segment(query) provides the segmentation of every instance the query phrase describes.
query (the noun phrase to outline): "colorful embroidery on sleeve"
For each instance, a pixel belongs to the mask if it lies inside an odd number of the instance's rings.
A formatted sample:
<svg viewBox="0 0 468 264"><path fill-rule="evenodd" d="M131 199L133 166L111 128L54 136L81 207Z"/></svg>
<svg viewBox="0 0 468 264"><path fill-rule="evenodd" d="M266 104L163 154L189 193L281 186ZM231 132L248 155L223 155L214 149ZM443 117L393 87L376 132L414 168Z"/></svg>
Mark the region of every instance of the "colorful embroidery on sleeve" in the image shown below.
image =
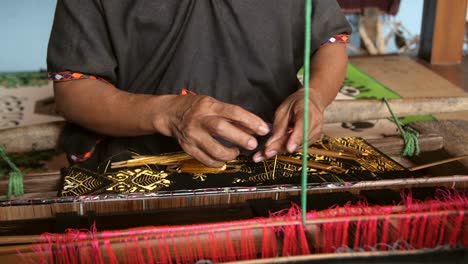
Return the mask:
<svg viewBox="0 0 468 264"><path fill-rule="evenodd" d="M83 79L91 79L96 80L98 79L96 76L83 74L81 73L66 71L64 72L52 72L48 74L48 76L49 80L56 81L67 81Z"/></svg>
<svg viewBox="0 0 468 264"><path fill-rule="evenodd" d="M346 34L338 34L340 35L336 35L327 40L326 42L321 45L322 46L329 45L327 44L342 43L349 43L350 41L350 35Z"/></svg>
<svg viewBox="0 0 468 264"><path fill-rule="evenodd" d="M89 79L102 81L106 83L111 84L110 82L102 78L91 75L75 72L67 71L63 71L65 72L49 72L48 75L48 79L55 82L60 82L76 80Z"/></svg>

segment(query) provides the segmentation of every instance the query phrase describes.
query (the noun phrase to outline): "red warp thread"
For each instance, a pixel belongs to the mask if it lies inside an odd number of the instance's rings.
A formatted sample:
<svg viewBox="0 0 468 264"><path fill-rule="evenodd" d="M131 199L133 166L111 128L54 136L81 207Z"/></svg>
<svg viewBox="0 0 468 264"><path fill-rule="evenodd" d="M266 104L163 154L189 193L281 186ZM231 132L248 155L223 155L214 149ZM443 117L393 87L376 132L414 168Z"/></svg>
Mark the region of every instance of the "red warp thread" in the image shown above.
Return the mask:
<svg viewBox="0 0 468 264"><path fill-rule="evenodd" d="M307 213L307 221L311 223L305 228L300 221L300 210L295 204L289 209L265 218L231 222L198 225L163 227L148 227L98 233L94 225L90 230L69 230L64 234L45 234L41 236L41 243L31 249L36 253L35 258L26 262L37 263L61 263L65 264L86 263L127 263L131 264L150 263L193 263L203 259L220 262L274 257L278 255L289 256L316 253L333 253L342 249L367 250L389 250L398 245L401 250L412 248L435 248L441 246L455 247L468 245L468 229L464 226L465 212L468 208L468 198L458 193L442 192L435 199L422 202L411 199L411 194L405 194L403 206L372 206L362 203ZM125 250L117 250L123 246Z"/></svg>

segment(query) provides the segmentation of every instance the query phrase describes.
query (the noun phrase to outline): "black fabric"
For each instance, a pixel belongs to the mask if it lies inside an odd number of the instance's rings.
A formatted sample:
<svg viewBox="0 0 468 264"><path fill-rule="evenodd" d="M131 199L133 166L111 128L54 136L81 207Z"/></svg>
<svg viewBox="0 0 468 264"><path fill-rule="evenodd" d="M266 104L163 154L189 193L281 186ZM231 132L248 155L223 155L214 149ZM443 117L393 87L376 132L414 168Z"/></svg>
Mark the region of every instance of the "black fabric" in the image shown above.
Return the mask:
<svg viewBox="0 0 468 264"><path fill-rule="evenodd" d="M295 74L303 65L304 0L124 0L116 1L94 0L59 0L48 50L48 72L72 71L95 75L104 78L120 89L134 93L153 94L179 94L184 87L199 94L212 96L222 101L239 105L271 122L276 109L285 98L301 86ZM315 0L312 27L312 51L316 50L333 35L350 32L350 28L335 0ZM153 135L139 138L108 138L105 152L111 154L118 150L130 149L142 153L157 153L178 149L174 139ZM68 140L73 141L78 137L68 134ZM89 133L81 129L82 136Z"/></svg>

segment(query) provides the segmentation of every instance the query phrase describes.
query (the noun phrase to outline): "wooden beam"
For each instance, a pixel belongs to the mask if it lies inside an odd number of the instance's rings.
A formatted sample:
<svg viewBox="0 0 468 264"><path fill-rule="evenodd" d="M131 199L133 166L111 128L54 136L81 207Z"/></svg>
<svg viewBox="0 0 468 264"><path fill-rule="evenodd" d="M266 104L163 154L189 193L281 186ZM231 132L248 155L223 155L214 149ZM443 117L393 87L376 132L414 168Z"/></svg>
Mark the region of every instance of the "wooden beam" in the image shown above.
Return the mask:
<svg viewBox="0 0 468 264"><path fill-rule="evenodd" d="M461 63L465 29L465 20L468 0L424 0L423 17L421 33L421 42L419 56L432 64L459 64Z"/></svg>

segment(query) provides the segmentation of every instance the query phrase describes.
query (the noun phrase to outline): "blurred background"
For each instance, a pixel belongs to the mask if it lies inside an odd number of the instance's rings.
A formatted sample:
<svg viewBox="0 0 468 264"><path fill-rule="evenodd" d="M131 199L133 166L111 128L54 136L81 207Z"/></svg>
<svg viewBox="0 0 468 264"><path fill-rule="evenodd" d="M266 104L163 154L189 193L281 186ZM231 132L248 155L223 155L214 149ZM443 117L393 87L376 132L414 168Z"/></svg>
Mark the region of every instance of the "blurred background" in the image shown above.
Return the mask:
<svg viewBox="0 0 468 264"><path fill-rule="evenodd" d="M0 43L0 72L34 71L45 70L46 66L46 50L54 14L54 10L57 0L2 0L0 3L0 17L2 21L0 24L0 31L2 35ZM395 42L399 41L400 47L403 39L409 43L409 49L403 52L415 53L417 49L418 39L421 30L422 12L424 0L401 0L396 15L380 14L379 19L382 24L384 38L388 38L388 43L385 49L385 53L397 53L400 48ZM359 50L361 46L361 39L358 27L361 10L356 14L348 14L347 16L354 28L354 32L352 42L354 48L350 49L350 53L355 55L365 53ZM342 1L343 5L347 5L349 1ZM395 40L395 36L399 36L397 40Z"/></svg>
<svg viewBox="0 0 468 264"><path fill-rule="evenodd" d="M337 0L353 28L351 43L347 45L350 58L346 77L337 99L389 99L419 97L465 96L468 91L468 38L464 27L468 18L466 11L466 0ZM48 81L46 65L47 48L57 0L0 0L0 133L11 128L40 125L64 120L55 109L55 100L52 82ZM332 137L346 135L366 138L384 137L398 133L395 124L387 119L359 122L348 122L325 125L324 133ZM49 151L35 155L18 156L14 161L19 167L54 171L66 166L66 160L60 152ZM437 116L437 118L454 118L468 120L468 112L454 116ZM431 120L430 115L404 119L408 122L414 121ZM9 168L0 162L0 175ZM437 24L442 30L435 34L433 24ZM463 46L463 32L465 32L465 38ZM0 135L0 145L4 144Z"/></svg>

